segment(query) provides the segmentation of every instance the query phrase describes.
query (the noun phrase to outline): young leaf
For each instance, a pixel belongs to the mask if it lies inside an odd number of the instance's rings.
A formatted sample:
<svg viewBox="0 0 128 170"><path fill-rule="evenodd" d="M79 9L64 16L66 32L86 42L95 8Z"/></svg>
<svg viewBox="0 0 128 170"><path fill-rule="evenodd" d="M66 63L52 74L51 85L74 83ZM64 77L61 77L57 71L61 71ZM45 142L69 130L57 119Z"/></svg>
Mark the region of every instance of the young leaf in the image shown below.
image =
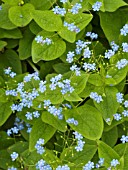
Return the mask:
<svg viewBox="0 0 128 170"><path fill-rule="evenodd" d="M44 0L46 1L42 0L34 1L36 0L30 0L30 3L33 4L36 9L41 10L46 10L50 8L56 1L57 0Z"/></svg>
<svg viewBox="0 0 128 170"><path fill-rule="evenodd" d="M103 129L103 122L100 112L95 108L89 105L86 104L82 106L74 109L68 110L64 112L66 120L69 118L73 118L78 121L78 125L77 126L70 124L70 126L71 126L73 130L78 131L80 133L86 138L93 140L99 139L101 137Z"/></svg>

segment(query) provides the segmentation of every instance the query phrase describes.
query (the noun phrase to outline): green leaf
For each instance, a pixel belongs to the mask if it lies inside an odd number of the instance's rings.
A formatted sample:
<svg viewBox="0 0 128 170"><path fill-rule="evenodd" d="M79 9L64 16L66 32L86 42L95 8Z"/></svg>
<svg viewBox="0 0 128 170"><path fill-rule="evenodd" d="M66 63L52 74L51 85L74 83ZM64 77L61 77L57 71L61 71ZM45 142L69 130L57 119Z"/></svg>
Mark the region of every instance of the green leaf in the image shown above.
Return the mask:
<svg viewBox="0 0 128 170"><path fill-rule="evenodd" d="M32 43L34 36L29 29L30 28L26 29L23 35L23 37L24 38L20 39L19 44L19 51L18 49L19 53L19 58L22 60L29 58L31 55L31 49Z"/></svg>
<svg viewBox="0 0 128 170"><path fill-rule="evenodd" d="M2 126L6 121L9 117L11 115L12 111L10 106L12 105L12 102L5 102L7 103L0 102L0 109L1 107L0 112L0 126Z"/></svg>
<svg viewBox="0 0 128 170"><path fill-rule="evenodd" d="M104 32L107 39L108 39L109 43L113 41L115 41L117 44L119 40L120 30L125 24L127 21L128 20L127 15L128 10L126 9L120 9L116 11L111 13L109 12L104 12L106 13L100 12L100 20L101 26Z"/></svg>
<svg viewBox="0 0 128 170"><path fill-rule="evenodd" d="M123 168L122 166L123 170L127 170L128 168L128 143L123 143L125 144L119 144L114 147L114 149L120 156L121 157L123 158Z"/></svg>
<svg viewBox="0 0 128 170"><path fill-rule="evenodd" d="M100 112L95 108L89 105L86 104L82 106L77 108L66 111L64 112L66 120L69 118L73 118L78 121L78 125L77 126L70 124L70 126L71 126L73 130L78 131L80 133L86 138L93 140L99 139L101 137L103 129L103 122Z"/></svg>
<svg viewBox="0 0 128 170"><path fill-rule="evenodd" d="M30 0L30 3L33 4L36 9L42 10L46 10L50 8L56 1L57 0L44 0L46 1L42 0L37 1L33 0Z"/></svg>
<svg viewBox="0 0 128 170"><path fill-rule="evenodd" d="M1 88L0 89L0 102L5 102L6 103L8 99L8 96L6 96L5 91L5 89Z"/></svg>
<svg viewBox="0 0 128 170"><path fill-rule="evenodd" d="M33 18L38 25L42 28L47 31L54 32L52 31L57 31L61 28L62 24L62 21L60 17L56 15L51 11L45 10L47 11L43 11L35 10L34 12L33 10L32 16L33 14Z"/></svg>
<svg viewBox="0 0 128 170"><path fill-rule="evenodd" d="M17 73L18 74L22 73L21 63L18 56L16 52L10 49L8 50L6 50L5 53L1 54L0 55L0 69L1 67L0 74L4 75L3 74L3 70L8 67L11 67L13 71Z"/></svg>
<svg viewBox="0 0 128 170"><path fill-rule="evenodd" d="M65 16L65 21L69 23L73 23L81 30L85 28L89 23L92 19L93 16L91 14L87 14L81 13L74 15L70 13L67 13L66 18ZM62 38L71 43L73 43L75 41L76 37L76 33L68 30L67 28L63 26L59 31L58 33Z"/></svg>
<svg viewBox="0 0 128 170"><path fill-rule="evenodd" d="M108 145L112 147L116 144L118 137L118 130L116 126L110 130L106 132L103 132L102 137L102 141L106 143Z"/></svg>
<svg viewBox="0 0 128 170"><path fill-rule="evenodd" d="M89 74L81 73L81 75L80 76L76 76L74 73L73 77L72 75L70 79L71 81L71 86L73 86L74 90L75 88L74 92L77 92L75 93L80 94L84 89L88 80L89 76Z"/></svg>
<svg viewBox="0 0 128 170"><path fill-rule="evenodd" d="M8 150L1 150L0 153L0 168L2 169L6 169L4 170L8 169L9 165L10 166L16 165L16 163L12 162L11 158L8 152L6 151Z"/></svg>
<svg viewBox="0 0 128 170"><path fill-rule="evenodd" d="M28 142L20 141L17 142L8 148L8 151L11 155L12 152L16 152L20 154L25 151L28 147Z"/></svg>
<svg viewBox="0 0 128 170"><path fill-rule="evenodd" d="M113 0L115 1L109 0L102 0L104 1L104 5L105 11L112 12L116 11L119 7L126 6L128 5L127 3L126 3L122 0Z"/></svg>
<svg viewBox="0 0 128 170"><path fill-rule="evenodd" d="M7 42L3 41L0 40L0 51L2 51L2 50L7 44Z"/></svg>
<svg viewBox="0 0 128 170"><path fill-rule="evenodd" d="M9 18L13 24L14 24L19 27L23 27L27 25L32 19L31 13L34 9L34 6L31 4L26 3L25 5L21 6L15 6L10 8L9 11Z"/></svg>
<svg viewBox="0 0 128 170"><path fill-rule="evenodd" d="M101 75L94 73L95 74L90 74L88 81L89 83L94 85L97 86L103 86L104 80L103 82L103 77Z"/></svg>
<svg viewBox="0 0 128 170"><path fill-rule="evenodd" d="M82 97L81 99L78 94L74 91L71 93L69 93L64 95L64 99L66 99L68 101L82 101Z"/></svg>
<svg viewBox="0 0 128 170"><path fill-rule="evenodd" d="M21 0L1 0L6 3L4 4L12 5L10 6L15 6L19 5L20 2L21 4Z"/></svg>
<svg viewBox="0 0 128 170"><path fill-rule="evenodd" d="M7 30L0 28L0 38L6 38L17 39L22 38L22 36L21 32L18 28L11 30Z"/></svg>
<svg viewBox="0 0 128 170"><path fill-rule="evenodd" d="M95 86L87 82L86 86L83 91L79 94L80 97L85 98L89 97L90 94L93 90L94 92Z"/></svg>
<svg viewBox="0 0 128 170"><path fill-rule="evenodd" d="M106 87L105 90L103 97L103 101L99 103L94 102L94 103L97 108L101 113L105 121L106 121L107 118L110 118L111 121L108 123L110 125L113 118L113 114L115 114L116 113L119 106L119 104L116 99L116 93L119 91L114 87Z"/></svg>
<svg viewBox="0 0 128 170"><path fill-rule="evenodd" d="M80 168L82 168L86 163L92 159L97 150L97 146L95 145L90 145L85 143L85 144L82 151L78 152L76 151L74 147L71 147L64 149L62 153L61 152L61 156L60 158L64 165L65 164L68 162L71 162L72 164L72 165L76 166L74 165L79 165Z"/></svg>
<svg viewBox="0 0 128 170"><path fill-rule="evenodd" d="M8 16L8 11L10 7L10 6L6 4L2 4L2 10L0 10L0 28L7 29L8 30L16 28L17 26L13 24L10 20Z"/></svg>
<svg viewBox="0 0 128 170"><path fill-rule="evenodd" d="M11 48L9 49L14 48L19 45L19 39L6 39L7 44L6 48Z"/></svg>
<svg viewBox="0 0 128 170"><path fill-rule="evenodd" d="M36 149L35 148L36 142L40 139L38 138L42 138L44 139L44 143L47 143L48 140L51 139L51 138L54 134L56 131L56 129L49 125L41 121L41 119L38 119L34 124L32 128L32 130L30 134L29 149L30 152Z"/></svg>
<svg viewBox="0 0 128 170"><path fill-rule="evenodd" d="M60 74L63 74L69 71L70 69L70 64L66 63L56 63L58 64L54 64L53 67L56 72Z"/></svg>
<svg viewBox="0 0 128 170"><path fill-rule="evenodd" d="M127 73L127 67L125 67L119 70L118 68L114 67L110 68L108 71L108 75L113 77L107 78L106 77L105 83L108 85L113 86L118 84L126 77Z"/></svg>
<svg viewBox="0 0 128 170"><path fill-rule="evenodd" d="M9 137L6 132L2 131L0 133L0 150L6 149L7 148L11 145L15 143L13 142L15 142L13 138Z"/></svg>
<svg viewBox="0 0 128 170"><path fill-rule="evenodd" d="M66 49L66 45L64 41L60 38L58 38L60 37L54 34L56 33L45 32L47 31L43 31L38 34L41 36L43 36L44 40L46 38L50 38L52 40L52 44L48 45L44 44L42 45L38 43L34 40L32 44L32 58L34 63L36 63L41 60L43 60L47 61L55 59L59 57L64 53Z"/></svg>
<svg viewBox="0 0 128 170"><path fill-rule="evenodd" d="M98 153L100 158L104 158L105 161L104 162L105 167L109 167L110 166L110 162L114 159L118 159L119 161L120 157L114 149L113 149L109 146L103 142L101 141L96 142L98 143Z"/></svg>
<svg viewBox="0 0 128 170"><path fill-rule="evenodd" d="M30 24L29 25L30 30L33 34L37 35L38 33L42 31L42 28L38 26L38 24L34 21L32 20Z"/></svg>
<svg viewBox="0 0 128 170"><path fill-rule="evenodd" d="M64 132L65 132L67 128L66 124L67 124L65 120L61 119L63 120L59 120L58 118L46 111L45 110L42 114L42 121L52 126L58 130Z"/></svg>

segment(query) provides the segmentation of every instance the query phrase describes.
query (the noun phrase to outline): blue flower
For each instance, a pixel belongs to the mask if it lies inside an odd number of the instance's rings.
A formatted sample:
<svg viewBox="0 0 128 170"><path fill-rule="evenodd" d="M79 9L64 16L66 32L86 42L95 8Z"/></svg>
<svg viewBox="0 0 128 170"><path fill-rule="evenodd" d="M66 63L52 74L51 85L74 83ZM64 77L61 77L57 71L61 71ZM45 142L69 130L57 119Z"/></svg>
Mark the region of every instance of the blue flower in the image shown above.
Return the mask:
<svg viewBox="0 0 128 170"><path fill-rule="evenodd" d="M121 59L121 60L117 62L116 67L119 69L123 68L128 65L128 60L124 59Z"/></svg>
<svg viewBox="0 0 128 170"><path fill-rule="evenodd" d="M71 13L73 14L77 14L79 11L80 8L81 10L82 6L80 3L76 3L70 10Z"/></svg>
<svg viewBox="0 0 128 170"><path fill-rule="evenodd" d="M97 103L101 103L99 102L103 101L102 96L97 94L96 92L91 92L90 94L90 98L91 98L97 102Z"/></svg>
<svg viewBox="0 0 128 170"><path fill-rule="evenodd" d="M116 113L116 114L113 115L114 119L117 121L121 120L122 119L121 114Z"/></svg>
<svg viewBox="0 0 128 170"><path fill-rule="evenodd" d="M128 136L122 135L121 139L119 139L123 142L121 143L127 143L128 141Z"/></svg>
<svg viewBox="0 0 128 170"><path fill-rule="evenodd" d="M116 92L116 99L118 103L122 103L124 99L123 98L123 93L118 92L117 94Z"/></svg>
<svg viewBox="0 0 128 170"><path fill-rule="evenodd" d="M83 167L83 170L92 170L94 167L94 163L90 161Z"/></svg>
<svg viewBox="0 0 128 170"><path fill-rule="evenodd" d="M13 152L10 156L11 156L12 161L14 161L18 158L19 154L17 152Z"/></svg>
<svg viewBox="0 0 128 170"><path fill-rule="evenodd" d="M125 24L121 30L120 28L120 34L126 36L128 33L128 24Z"/></svg>
<svg viewBox="0 0 128 170"><path fill-rule="evenodd" d="M71 169L67 166L69 165L66 165L60 166L60 165L55 169L58 170L69 170Z"/></svg>
<svg viewBox="0 0 128 170"><path fill-rule="evenodd" d="M115 167L121 163L116 159L113 159L111 162L111 166L114 167Z"/></svg>
<svg viewBox="0 0 128 170"><path fill-rule="evenodd" d="M102 2L97 1L97 2L92 5L93 12L94 11L99 11L101 6L102 6Z"/></svg>

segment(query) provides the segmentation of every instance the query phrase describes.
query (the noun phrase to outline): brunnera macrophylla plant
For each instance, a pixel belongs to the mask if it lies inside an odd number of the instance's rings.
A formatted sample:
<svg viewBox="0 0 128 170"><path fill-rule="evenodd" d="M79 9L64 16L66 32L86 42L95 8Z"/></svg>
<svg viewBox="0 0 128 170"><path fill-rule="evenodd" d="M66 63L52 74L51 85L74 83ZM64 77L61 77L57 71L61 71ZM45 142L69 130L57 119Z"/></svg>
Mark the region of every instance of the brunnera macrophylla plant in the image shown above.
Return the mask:
<svg viewBox="0 0 128 170"><path fill-rule="evenodd" d="M128 1L118 0L115 1L107 0L34 0L0 0L0 159L0 169L9 170L18 170L22 169L27 170L89 170L93 169L110 170L128 170L128 145L128 96L127 92L128 52L128 20L127 16L128 8Z"/></svg>

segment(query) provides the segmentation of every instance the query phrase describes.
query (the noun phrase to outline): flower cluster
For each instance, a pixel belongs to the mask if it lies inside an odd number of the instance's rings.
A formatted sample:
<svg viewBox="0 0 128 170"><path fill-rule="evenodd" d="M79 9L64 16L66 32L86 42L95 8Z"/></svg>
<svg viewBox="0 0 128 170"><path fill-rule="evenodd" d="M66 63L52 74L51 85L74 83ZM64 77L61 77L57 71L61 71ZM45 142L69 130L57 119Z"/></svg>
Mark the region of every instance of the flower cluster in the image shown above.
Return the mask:
<svg viewBox="0 0 128 170"><path fill-rule="evenodd" d="M70 10L71 13L73 14L77 14L79 11L80 8L81 10L82 6L80 3L76 3Z"/></svg>
<svg viewBox="0 0 128 170"><path fill-rule="evenodd" d="M123 52L128 52L128 43L124 42L123 44L122 42Z"/></svg>
<svg viewBox="0 0 128 170"><path fill-rule="evenodd" d="M76 131L72 133L75 135L75 139L77 140L77 146L75 146L75 148L77 152L82 151L85 143L85 141L82 141L83 137L81 134Z"/></svg>
<svg viewBox="0 0 128 170"><path fill-rule="evenodd" d="M80 76L81 74L80 69L81 68L76 65L72 65L70 68L71 71L75 71L76 76Z"/></svg>
<svg viewBox="0 0 128 170"><path fill-rule="evenodd" d="M116 99L118 103L122 103L124 99L123 98L123 93L118 92L117 94L116 92Z"/></svg>
<svg viewBox="0 0 128 170"><path fill-rule="evenodd" d="M31 128L30 124L26 123L24 123L24 121L19 119L18 117L15 118L14 127L11 128L7 130L7 135L9 136L13 134L18 134L19 132L20 131L24 129L25 127L29 128L27 130L27 133L30 133L31 129ZM24 127L24 125L25 125L25 126Z"/></svg>
<svg viewBox="0 0 128 170"><path fill-rule="evenodd" d="M128 65L128 60L124 59L121 59L121 60L117 62L116 67L119 69L121 69Z"/></svg>
<svg viewBox="0 0 128 170"><path fill-rule="evenodd" d="M110 170L108 169L112 170L111 169L113 166L114 168L121 163L116 159L113 159L110 164L112 165L107 169Z"/></svg>
<svg viewBox="0 0 128 170"><path fill-rule="evenodd" d="M96 69L96 64L94 63L91 64L91 63L84 62L83 67L85 71L91 71L92 69L92 71Z"/></svg>
<svg viewBox="0 0 128 170"><path fill-rule="evenodd" d="M51 101L49 100L44 100L44 108L48 110L47 111L53 115L58 117L58 119L61 119L59 120L63 119L62 111L62 107L56 108L55 106L51 105Z"/></svg>
<svg viewBox="0 0 128 170"><path fill-rule="evenodd" d="M26 116L27 120L32 120L34 116L34 118L39 118L40 117L40 113L37 111L33 111L35 112L30 113L32 112L27 112L25 116Z"/></svg>
<svg viewBox="0 0 128 170"><path fill-rule="evenodd" d="M126 24L123 26L124 27L120 29L120 34L126 36L128 33L128 24Z"/></svg>
<svg viewBox="0 0 128 170"><path fill-rule="evenodd" d="M17 152L13 152L10 156L11 156L12 161L14 161L18 158L19 154Z"/></svg>
<svg viewBox="0 0 128 170"><path fill-rule="evenodd" d="M94 167L94 162L89 161L83 168L83 170L92 170Z"/></svg>
<svg viewBox="0 0 128 170"><path fill-rule="evenodd" d="M109 51L105 52L105 58L106 58L110 59L115 53L115 51L111 50L107 50Z"/></svg>
<svg viewBox="0 0 128 170"><path fill-rule="evenodd" d="M70 23L70 24L65 21L64 22L64 27L67 27L67 29L73 32L79 33L80 31L80 30L74 23Z"/></svg>
<svg viewBox="0 0 128 170"><path fill-rule="evenodd" d="M93 12L94 11L99 11L101 6L102 6L102 2L97 1L97 2L92 5Z"/></svg>
<svg viewBox="0 0 128 170"><path fill-rule="evenodd" d="M69 0L61 0L59 1L63 3L63 4L67 2Z"/></svg>
<svg viewBox="0 0 128 170"><path fill-rule="evenodd" d="M43 36L38 35L35 39L36 42L42 44L43 45L44 44L48 45L52 44L52 40L48 38L45 38L44 40Z"/></svg>
<svg viewBox="0 0 128 170"><path fill-rule="evenodd" d="M90 95L91 100L92 99L98 103L101 103L99 102L103 101L102 96L97 94L96 92L91 92Z"/></svg>
<svg viewBox="0 0 128 170"><path fill-rule="evenodd" d="M65 121L70 124L74 124L76 127L78 125L78 121L73 118L70 118Z"/></svg>
<svg viewBox="0 0 128 170"><path fill-rule="evenodd" d="M56 7L51 10L55 13L54 14L62 15L60 16L65 16L66 12L66 9L65 8L61 8L58 6L54 6Z"/></svg>
<svg viewBox="0 0 128 170"><path fill-rule="evenodd" d="M50 78L51 84L49 86L51 90L55 90L57 86L60 88L61 88L61 92L63 95L69 92L71 93L75 90L74 89L70 84L71 81L68 79L67 79L60 81L62 77L62 75L60 74L56 76L51 78L51 80Z"/></svg>
<svg viewBox="0 0 128 170"><path fill-rule="evenodd" d="M37 142L35 146L36 150L38 151L36 152L42 155L45 151L44 147L40 145L44 145L44 139L40 138Z"/></svg>
<svg viewBox="0 0 128 170"><path fill-rule="evenodd" d="M16 75L16 73L11 71L11 67L6 68L8 69L4 69L4 73L7 75L8 75L12 78L14 78Z"/></svg>
<svg viewBox="0 0 128 170"><path fill-rule="evenodd" d="M46 163L45 160L42 159L38 161L36 165L36 169L41 170L52 170L51 166Z"/></svg>
<svg viewBox="0 0 128 170"><path fill-rule="evenodd" d="M55 169L58 170L69 170L71 169L67 166L69 165L66 165L60 166L60 165Z"/></svg>
<svg viewBox="0 0 128 170"><path fill-rule="evenodd" d="M93 39L97 39L98 38L98 34L91 32L87 32L86 35L86 37L90 37L93 41Z"/></svg>

